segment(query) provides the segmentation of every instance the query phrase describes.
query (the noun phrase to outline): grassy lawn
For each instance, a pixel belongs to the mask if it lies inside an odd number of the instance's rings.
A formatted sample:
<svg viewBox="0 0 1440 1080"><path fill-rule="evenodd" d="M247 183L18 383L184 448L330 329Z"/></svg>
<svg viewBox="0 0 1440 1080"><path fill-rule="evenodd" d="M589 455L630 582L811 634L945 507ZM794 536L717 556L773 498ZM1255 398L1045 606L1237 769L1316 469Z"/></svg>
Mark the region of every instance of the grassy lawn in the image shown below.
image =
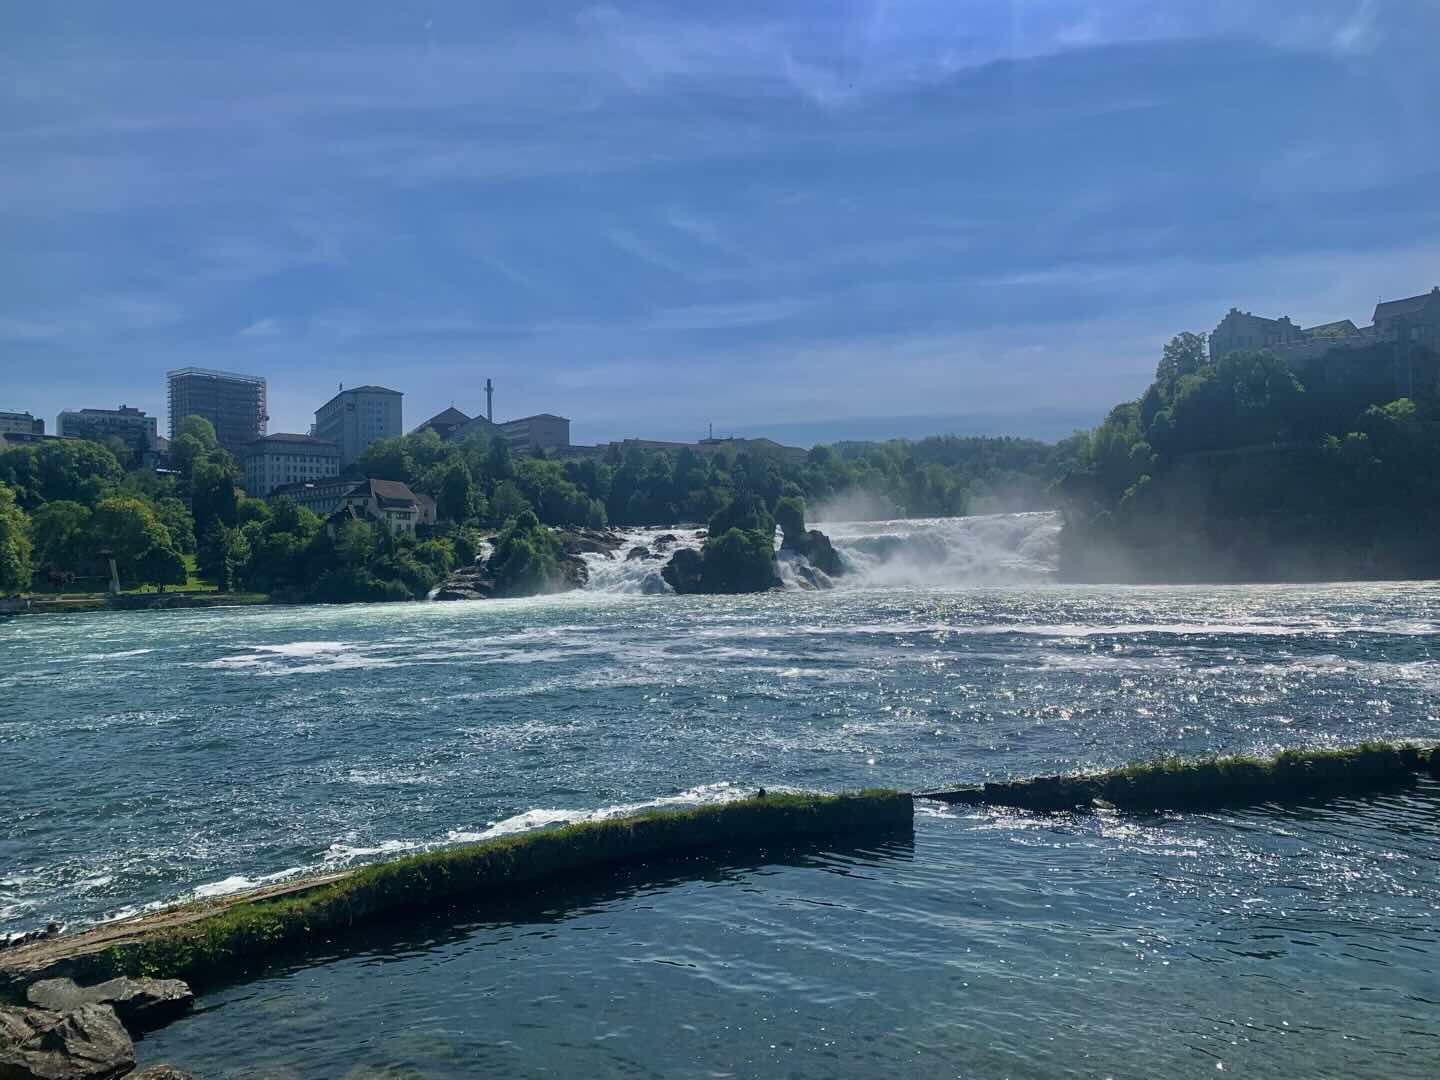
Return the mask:
<svg viewBox="0 0 1440 1080"><path fill-rule="evenodd" d="M35 598L59 598L69 600L102 599L109 594L103 578L83 578L67 587L52 587L38 580L33 583L30 595ZM195 554L188 554L183 556L187 571L187 582L183 585L169 585L163 590L167 593L190 593L194 594L215 593L219 591L216 585L199 577ZM155 585L134 585L121 588L122 595L156 594L160 591Z"/></svg>

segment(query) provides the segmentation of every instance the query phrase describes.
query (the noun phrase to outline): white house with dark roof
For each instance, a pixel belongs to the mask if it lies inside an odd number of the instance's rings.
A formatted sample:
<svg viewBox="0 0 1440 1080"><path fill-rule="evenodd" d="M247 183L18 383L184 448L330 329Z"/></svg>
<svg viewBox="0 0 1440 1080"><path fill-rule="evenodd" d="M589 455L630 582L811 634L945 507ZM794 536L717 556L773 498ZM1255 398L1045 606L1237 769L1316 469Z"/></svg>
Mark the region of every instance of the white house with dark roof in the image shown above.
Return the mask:
<svg viewBox="0 0 1440 1080"><path fill-rule="evenodd" d="M379 440L403 435L403 393L379 386L365 385L347 390L343 389L316 411L313 433L316 437L333 443L339 448L341 469L356 461L370 445Z"/></svg>
<svg viewBox="0 0 1440 1080"><path fill-rule="evenodd" d="M326 481L286 485L271 492L271 500L288 499L326 519L339 512L346 512L385 526L392 534L413 537L417 526L435 524L437 515L434 498L415 492L402 482L371 479L335 479Z"/></svg>

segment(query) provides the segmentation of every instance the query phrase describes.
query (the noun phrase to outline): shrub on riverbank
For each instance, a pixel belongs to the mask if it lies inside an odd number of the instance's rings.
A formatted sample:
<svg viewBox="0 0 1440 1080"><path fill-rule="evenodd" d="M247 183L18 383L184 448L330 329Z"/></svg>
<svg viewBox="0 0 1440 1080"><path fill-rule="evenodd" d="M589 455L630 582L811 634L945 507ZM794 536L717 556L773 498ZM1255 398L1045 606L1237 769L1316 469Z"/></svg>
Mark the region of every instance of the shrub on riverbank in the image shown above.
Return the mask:
<svg viewBox="0 0 1440 1080"><path fill-rule="evenodd" d="M1127 810L1197 809L1250 803L1293 801L1344 794L1364 794L1411 781L1419 771L1440 772L1440 749L1372 742L1345 749L1287 750L1269 759L1250 756L1169 757L1156 762L1140 763L1098 774L1039 777L922 795L951 803L1006 806L1043 811L1066 810L1102 802Z"/></svg>

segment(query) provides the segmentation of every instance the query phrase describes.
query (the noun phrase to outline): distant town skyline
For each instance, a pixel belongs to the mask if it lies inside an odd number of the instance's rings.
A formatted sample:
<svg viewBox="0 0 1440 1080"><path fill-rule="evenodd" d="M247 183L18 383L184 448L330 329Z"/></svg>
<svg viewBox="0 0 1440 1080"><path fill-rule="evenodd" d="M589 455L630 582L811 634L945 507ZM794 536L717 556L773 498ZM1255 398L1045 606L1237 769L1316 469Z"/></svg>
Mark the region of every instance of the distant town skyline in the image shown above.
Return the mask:
<svg viewBox="0 0 1440 1080"><path fill-rule="evenodd" d="M825 5L795 2L552 4L537 10L436 1L368 8L326 1L302 8L262 2L232 12L170 2L13 7L0 15L0 55L15 76L1 135L10 167L0 179L0 409L30 411L52 428L61 409L141 407L166 426L165 371L194 365L265 377L272 432L304 433L340 385L376 384L403 392L406 431L453 403L471 416L484 411L484 379L494 379L497 420L550 411L572 418L574 442L739 433L794 443L941 433L1064 436L1142 390L1172 333L1209 330L1232 305L1305 324L1367 317L1378 299L1411 295L1440 282L1440 226L1432 208L1440 148L1425 138L1440 100L1440 9L1419 0L1284 0L1206 5L1077 0L982 5L923 0Z"/></svg>

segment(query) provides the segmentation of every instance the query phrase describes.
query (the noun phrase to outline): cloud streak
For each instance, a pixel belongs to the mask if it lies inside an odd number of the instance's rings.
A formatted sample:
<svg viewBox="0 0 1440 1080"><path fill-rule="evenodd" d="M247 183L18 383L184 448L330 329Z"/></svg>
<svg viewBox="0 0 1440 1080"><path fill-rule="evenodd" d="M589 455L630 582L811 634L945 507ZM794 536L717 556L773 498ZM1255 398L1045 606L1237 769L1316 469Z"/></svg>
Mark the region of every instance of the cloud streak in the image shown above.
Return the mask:
<svg viewBox="0 0 1440 1080"><path fill-rule="evenodd" d="M44 411L142 398L159 411L165 366L196 362L268 374L276 428L300 430L337 380L403 383L411 419L431 413L493 375L517 411L563 411L595 435L644 431L647 417L690 431L705 419L756 424L883 416L1018 416L1081 404L1097 413L1138 388L1169 332L1211 325L1228 304L1361 317L1375 294L1412 292L1438 281L1440 147L1417 137L1440 104L1440 78L1423 45L1440 37L1433 4L1337 0L1171 4L1122 0L763 2L589 4L524 8L435 2L423 7L261 4L213 11L176 3L93 10L88 23L32 5L0 16L0 57L16 75L0 147L10 166L0 176L0 364L11 407Z"/></svg>

